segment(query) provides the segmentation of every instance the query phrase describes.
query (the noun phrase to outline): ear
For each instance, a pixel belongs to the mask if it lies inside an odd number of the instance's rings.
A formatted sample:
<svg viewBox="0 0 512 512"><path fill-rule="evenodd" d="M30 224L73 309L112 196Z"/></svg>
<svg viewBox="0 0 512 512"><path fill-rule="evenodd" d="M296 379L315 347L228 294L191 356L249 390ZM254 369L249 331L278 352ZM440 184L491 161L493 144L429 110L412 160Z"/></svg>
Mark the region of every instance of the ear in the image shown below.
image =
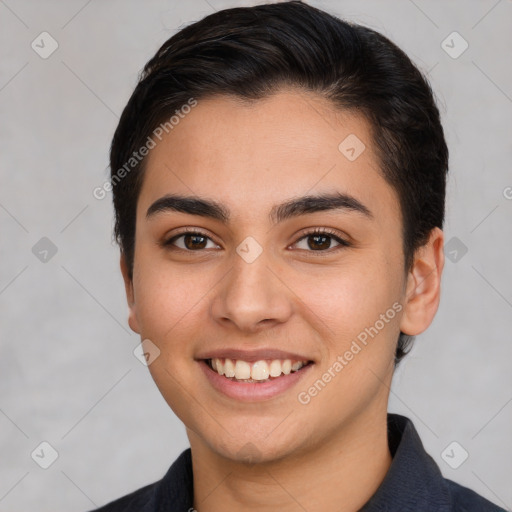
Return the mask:
<svg viewBox="0 0 512 512"><path fill-rule="evenodd" d="M441 277L444 265L444 234L437 226L431 232L428 242L416 251L413 265L408 274L404 312L400 325L400 330L405 334L414 336L426 330L433 320L439 306L441 289Z"/></svg>
<svg viewBox="0 0 512 512"><path fill-rule="evenodd" d="M121 253L120 262L120 266L125 286L125 290L129 309L129 313L128 322L131 329L136 333L140 334L137 318L136 309L135 297L134 293L133 280L132 276L130 274L124 253Z"/></svg>

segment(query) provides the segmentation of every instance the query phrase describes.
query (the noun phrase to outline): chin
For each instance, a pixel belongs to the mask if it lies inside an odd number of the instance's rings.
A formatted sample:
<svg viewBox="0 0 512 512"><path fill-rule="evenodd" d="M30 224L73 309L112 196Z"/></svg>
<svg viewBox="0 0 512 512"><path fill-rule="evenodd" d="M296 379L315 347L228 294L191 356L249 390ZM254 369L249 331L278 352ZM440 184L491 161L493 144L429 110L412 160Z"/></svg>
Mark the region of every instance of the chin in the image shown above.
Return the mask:
<svg viewBox="0 0 512 512"><path fill-rule="evenodd" d="M260 443L249 440L238 440L235 442L231 440L229 445L218 442L211 447L218 455L236 463L255 464L270 463L286 457L289 452L290 446L284 446L281 447L264 445Z"/></svg>

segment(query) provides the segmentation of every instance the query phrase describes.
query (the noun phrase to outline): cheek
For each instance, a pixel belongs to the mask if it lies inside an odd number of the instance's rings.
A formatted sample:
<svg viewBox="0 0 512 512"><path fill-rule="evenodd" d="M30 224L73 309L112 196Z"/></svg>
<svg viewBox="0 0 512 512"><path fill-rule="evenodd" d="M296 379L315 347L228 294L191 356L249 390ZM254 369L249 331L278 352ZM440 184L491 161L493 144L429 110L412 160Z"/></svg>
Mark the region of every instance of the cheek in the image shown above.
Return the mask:
<svg viewBox="0 0 512 512"><path fill-rule="evenodd" d="M310 310L315 313L316 323L325 336L337 349L341 345L348 343L367 327L373 325L400 298L401 276L395 262L387 256L375 253L363 259L355 258L345 265L317 272L301 274L300 279L293 278L294 290L304 303L304 311ZM394 319L385 325L392 325L398 321Z"/></svg>
<svg viewBox="0 0 512 512"><path fill-rule="evenodd" d="M206 272L200 272L192 267L186 268L159 261L153 256L150 263L145 263L141 256L134 279L136 298L136 312L142 336L154 340L157 344L162 345L161 350L172 343L176 333L186 325L194 325L193 320L208 299L208 291L213 285L208 281Z"/></svg>
<svg viewBox="0 0 512 512"><path fill-rule="evenodd" d="M136 292L136 312L142 339L149 339L159 348L160 354L148 367L154 381L169 406L187 426L198 412L191 406L190 398L194 383L190 380L191 370L196 363L193 360L194 339L199 339L204 328L204 316L208 298L207 290L210 285L206 282L205 273L160 262L154 256L144 262L141 256L134 280Z"/></svg>

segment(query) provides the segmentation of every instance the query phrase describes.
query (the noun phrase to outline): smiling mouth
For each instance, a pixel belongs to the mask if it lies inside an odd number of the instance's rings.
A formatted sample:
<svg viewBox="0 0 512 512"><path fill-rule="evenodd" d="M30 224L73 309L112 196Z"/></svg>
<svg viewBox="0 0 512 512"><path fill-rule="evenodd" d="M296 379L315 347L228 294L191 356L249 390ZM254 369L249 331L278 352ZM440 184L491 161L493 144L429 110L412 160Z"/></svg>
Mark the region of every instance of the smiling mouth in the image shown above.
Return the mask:
<svg viewBox="0 0 512 512"><path fill-rule="evenodd" d="M252 363L246 361L226 358L215 358L204 360L211 370L231 381L246 383L265 383L299 371L303 368L313 363L313 361L305 360L298 361L287 359L260 360Z"/></svg>

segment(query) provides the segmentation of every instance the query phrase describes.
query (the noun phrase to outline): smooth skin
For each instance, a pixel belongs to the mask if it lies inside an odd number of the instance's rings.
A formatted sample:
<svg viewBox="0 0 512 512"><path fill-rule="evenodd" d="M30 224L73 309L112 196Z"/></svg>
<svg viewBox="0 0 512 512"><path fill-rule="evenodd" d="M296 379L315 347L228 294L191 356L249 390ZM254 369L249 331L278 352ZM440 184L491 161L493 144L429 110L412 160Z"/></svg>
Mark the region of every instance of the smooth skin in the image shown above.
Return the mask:
<svg viewBox="0 0 512 512"><path fill-rule="evenodd" d="M198 512L335 510L339 512L358 510L378 488L390 466L386 417L396 343L400 331L412 335L422 333L432 321L439 305L441 276L444 263L442 230L434 228L427 244L416 252L413 267L406 273L404 266L401 214L397 195L380 173L367 122L361 115L336 110L331 103L314 93L288 88L253 103L222 95L198 101L197 106L149 153L137 210L133 280L129 276L124 258L120 260L128 298L130 327L144 339L150 339L162 352L148 369L169 406L185 424L192 451L195 507ZM206 350L228 347L250 350L270 347L307 355L315 364L306 379L277 397L257 402L241 402L222 395L209 384L195 358ZM274 224L268 216L273 206L301 196L336 192L350 194L367 207L372 216L345 209L308 213ZM365 328L371 326L396 302L403 308L307 405L296 398L317 381ZM220 202L230 213L230 222L168 210L146 217L147 208L166 194L191 195ZM367 147L355 161L349 161L337 146L350 134L355 134ZM264 251L249 264L235 250L247 236L253 237ZM320 241L320 247L308 233L316 228L327 228L351 245L343 246L332 237ZM184 228L199 230L208 238L199 238L200 248L179 232ZM249 449L256 464L243 460Z"/></svg>

